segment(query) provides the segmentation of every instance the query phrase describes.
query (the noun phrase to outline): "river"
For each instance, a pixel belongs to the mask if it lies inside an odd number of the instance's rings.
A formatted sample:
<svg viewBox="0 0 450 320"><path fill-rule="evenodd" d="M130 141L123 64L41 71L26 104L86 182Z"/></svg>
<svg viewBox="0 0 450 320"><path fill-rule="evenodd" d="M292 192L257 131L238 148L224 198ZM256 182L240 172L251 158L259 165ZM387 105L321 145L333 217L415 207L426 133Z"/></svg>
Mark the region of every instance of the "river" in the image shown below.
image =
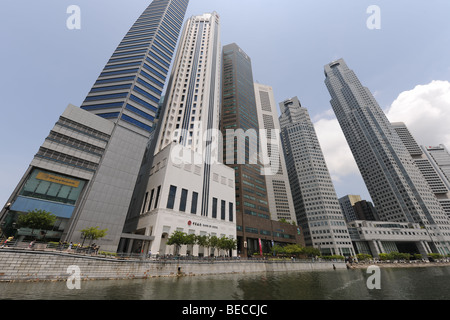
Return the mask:
<svg viewBox="0 0 450 320"><path fill-rule="evenodd" d="M0 300L191 300L258 300L262 301L279 300L450 300L450 265L440 267L380 268L380 289L369 289L367 285L368 279L371 275L366 269L338 270L306 272L281 272L250 274L243 274L155 278L144 280L103 280L81 281L79 289L69 289L66 282L6 282L0 283Z"/></svg>

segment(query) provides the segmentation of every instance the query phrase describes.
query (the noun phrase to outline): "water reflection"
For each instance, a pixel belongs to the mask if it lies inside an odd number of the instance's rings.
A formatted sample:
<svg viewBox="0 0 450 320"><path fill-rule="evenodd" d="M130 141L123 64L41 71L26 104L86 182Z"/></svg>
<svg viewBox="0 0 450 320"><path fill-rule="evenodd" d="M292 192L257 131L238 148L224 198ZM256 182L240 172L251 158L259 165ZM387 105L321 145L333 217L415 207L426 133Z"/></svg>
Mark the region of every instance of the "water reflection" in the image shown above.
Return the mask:
<svg viewBox="0 0 450 320"><path fill-rule="evenodd" d="M80 290L69 290L64 282L20 283L0 283L0 299L21 299L30 300L37 299L56 300L60 299L69 300L81 299L86 300L235 300L389 300L413 300L417 299L426 300L438 299L445 300L450 299L450 267L425 267L427 268L381 269L381 290L368 290L366 283L369 276L364 269L303 272L200 276L173 278L156 278L144 280L127 280L83 281Z"/></svg>

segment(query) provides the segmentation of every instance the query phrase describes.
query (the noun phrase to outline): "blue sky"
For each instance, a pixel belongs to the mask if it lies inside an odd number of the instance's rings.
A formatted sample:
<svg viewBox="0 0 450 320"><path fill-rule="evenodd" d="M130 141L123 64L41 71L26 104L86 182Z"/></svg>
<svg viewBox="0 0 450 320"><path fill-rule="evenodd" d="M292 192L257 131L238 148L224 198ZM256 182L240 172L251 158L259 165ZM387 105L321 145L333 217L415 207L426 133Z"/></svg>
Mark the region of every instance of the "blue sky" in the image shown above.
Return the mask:
<svg viewBox="0 0 450 320"><path fill-rule="evenodd" d="M410 130L419 132L419 122L427 133L441 131L440 136L429 136L426 144L444 143L447 118L440 116L441 122L430 124L423 119L409 119L416 109L410 110L400 102L418 101L416 108L424 108L438 104L442 110L450 109L449 89L446 85L450 79L450 0L423 1L327 0L318 1L280 0L191 0L186 17L216 10L221 17L221 45L235 42L251 57L255 81L273 87L276 101L280 102L296 95L318 125L318 133L339 197L349 194L361 194L363 198L370 198L346 148L333 153L334 138L340 137L341 133L330 110L329 95L324 84L323 66L338 58L344 58L350 68L354 70L362 83L372 91L383 109L389 110L400 94L409 92L410 99L402 100L396 105L396 115L407 118ZM151 0L57 0L2 0L0 14L0 86L2 118L0 129L0 180L0 203L5 203L27 168L34 155L57 120L68 104L80 105L114 50L132 24L149 4ZM81 30L70 30L66 27L67 9L71 5L78 5L81 10ZM381 11L381 29L369 30L365 22L371 15L365 11L371 5L377 5ZM434 80L444 81L444 89L432 91L429 85ZM418 100L415 89L420 84L429 95L421 95L425 101ZM435 103L431 100L437 95L444 97ZM346 153L346 157L337 156L339 152ZM401 115L401 110L409 110L406 115Z"/></svg>

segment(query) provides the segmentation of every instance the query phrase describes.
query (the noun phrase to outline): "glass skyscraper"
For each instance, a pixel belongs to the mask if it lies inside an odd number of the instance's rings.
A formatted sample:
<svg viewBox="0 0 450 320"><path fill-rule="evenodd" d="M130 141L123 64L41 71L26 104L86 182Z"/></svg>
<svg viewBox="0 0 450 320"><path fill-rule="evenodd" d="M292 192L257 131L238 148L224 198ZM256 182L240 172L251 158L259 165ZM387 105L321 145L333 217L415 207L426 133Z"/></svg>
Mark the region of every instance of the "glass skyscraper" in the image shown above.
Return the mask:
<svg viewBox="0 0 450 320"><path fill-rule="evenodd" d="M362 85L353 71L349 69L342 58L325 66L325 83L331 96L331 104L377 210L380 219L386 221L417 223L428 230L431 237L429 242L423 244L427 252L433 251L448 255L450 247L450 220L412 159L406 147L369 90Z"/></svg>
<svg viewBox="0 0 450 320"><path fill-rule="evenodd" d="M80 108L70 105L63 113L34 158L25 174L9 199L9 219L11 223L18 215L34 209L48 210L59 218L51 239L77 243L82 241L81 230L91 227L107 228L107 235L97 242L104 251L116 251L121 238L129 236L122 232L145 151L154 128L162 94L189 0L154 0L132 26L112 55Z"/></svg>
<svg viewBox="0 0 450 320"><path fill-rule="evenodd" d="M122 231L145 151L155 123L160 101L189 0L154 0L132 26L114 52L83 103L81 108L103 118L113 121L115 126L101 163L86 193L75 212L71 226L66 234L68 239L79 239L79 230L94 224L108 228L107 243L109 248L115 250L122 236Z"/></svg>
<svg viewBox="0 0 450 320"><path fill-rule="evenodd" d="M125 36L106 65L84 101L81 108L96 114L101 117L126 124L129 128L146 136L152 130L162 94L173 56L189 0L154 0L137 20Z"/></svg>
<svg viewBox="0 0 450 320"><path fill-rule="evenodd" d="M270 252L270 247L275 243L295 243L302 240L297 239L297 227L292 225L272 220L268 199L266 180L263 174L263 167L259 154L259 126L251 59L236 43L223 46L222 89L221 129L224 136L224 159L226 164L235 170L236 196L236 217L238 248L239 253L243 256Z"/></svg>

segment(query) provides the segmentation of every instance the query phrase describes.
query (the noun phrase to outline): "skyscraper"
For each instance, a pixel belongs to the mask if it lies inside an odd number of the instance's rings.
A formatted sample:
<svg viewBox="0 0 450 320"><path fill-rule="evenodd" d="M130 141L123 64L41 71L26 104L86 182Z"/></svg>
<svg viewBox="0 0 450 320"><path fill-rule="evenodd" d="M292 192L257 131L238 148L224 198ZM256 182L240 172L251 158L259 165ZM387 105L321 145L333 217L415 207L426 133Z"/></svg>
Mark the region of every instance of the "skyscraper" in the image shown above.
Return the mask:
<svg viewBox="0 0 450 320"><path fill-rule="evenodd" d="M297 96L280 103L281 114L280 118L281 133L288 174L298 223L303 231L306 245L320 249L322 255L334 255L353 256L354 252L352 244L336 193L311 119L306 108L302 107Z"/></svg>
<svg viewBox="0 0 450 320"><path fill-rule="evenodd" d="M108 229L106 237L98 241L103 250L115 251L122 235L122 230L141 163L154 123L165 82L189 0L154 0L133 25L114 52L84 101L80 109L75 111L72 105L68 107L40 149L27 172L10 199L11 205L10 210L17 213L35 209L50 209L63 223L61 240L77 242L81 241L81 229L98 226L102 229ZM55 199L64 205L54 206ZM49 195L46 187L50 184L51 190ZM70 201L62 195L69 193ZM70 204L70 209L64 206L68 200ZM39 191L34 187L41 184ZM18 199L19 193L25 197ZM25 184L28 191L24 192ZM44 173L38 174L45 169Z"/></svg>
<svg viewBox="0 0 450 320"><path fill-rule="evenodd" d="M354 204L359 201L361 201L361 197L358 195L347 195L338 199L345 219L348 223L352 221L357 220L356 213L354 209Z"/></svg>
<svg viewBox="0 0 450 320"><path fill-rule="evenodd" d="M429 230L431 237L427 251L431 250L442 253L449 253L450 241L449 227L450 222L419 170L414 164L407 149L368 89L361 84L353 71L349 69L342 58L325 66L325 83L331 96L330 102L358 166L381 220L403 222L418 223Z"/></svg>
<svg viewBox="0 0 450 320"><path fill-rule="evenodd" d="M243 256L270 252L271 244L280 243L295 243L300 241L296 226L272 220L269 204L266 180L263 174L264 169L259 155L259 127L251 59L236 43L223 46L221 130L224 136L224 160L227 165L234 169L236 180L236 217L238 248L239 253Z"/></svg>
<svg viewBox="0 0 450 320"><path fill-rule="evenodd" d="M189 234L236 238L234 184L234 171L221 163L218 158L218 146L220 110L220 76L221 64L220 19L217 12L190 17L185 24L159 119L158 128L148 150L133 198L134 203L129 213L125 231L134 233L133 245L122 242L119 251L140 249L167 254L174 248L166 247L167 238L175 231L182 231ZM206 255L205 247L192 246L184 253L194 255Z"/></svg>
<svg viewBox="0 0 450 320"><path fill-rule="evenodd" d="M396 122L391 124L407 149L416 166L417 166L430 188L440 203L447 215L450 216L450 184L445 175L438 164L438 163L442 164L449 163L450 165L449 156L444 162L445 157L442 157L444 148L435 148L431 147L427 148L418 145L415 139L405 124L401 122ZM439 150L439 154L435 152ZM436 162L437 159L440 162Z"/></svg>
<svg viewBox="0 0 450 320"><path fill-rule="evenodd" d="M280 133L280 126L278 118L278 112L274 97L273 88L269 86L255 83L256 105L259 126L263 131L260 136L260 140L261 153L263 156L263 167L267 170L264 175L266 182L269 206L272 220L279 220L283 219L290 222L297 222L293 203L291 190L287 173L286 165L282 148Z"/></svg>
<svg viewBox="0 0 450 320"><path fill-rule="evenodd" d="M450 154L447 149L443 144L436 146L421 146L421 148L425 154L430 160L439 170L437 170L442 179L446 185L450 188Z"/></svg>

